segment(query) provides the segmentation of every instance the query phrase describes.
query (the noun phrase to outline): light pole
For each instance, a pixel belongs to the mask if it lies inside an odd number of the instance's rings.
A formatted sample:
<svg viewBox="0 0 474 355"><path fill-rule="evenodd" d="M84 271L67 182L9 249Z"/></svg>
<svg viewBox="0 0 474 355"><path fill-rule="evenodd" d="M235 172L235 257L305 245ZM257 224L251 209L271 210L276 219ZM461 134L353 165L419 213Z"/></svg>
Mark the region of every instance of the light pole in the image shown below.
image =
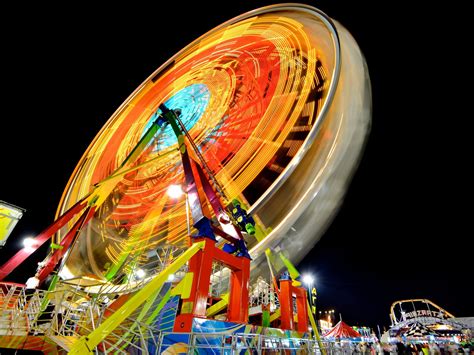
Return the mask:
<svg viewBox="0 0 474 355"><path fill-rule="evenodd" d="M303 274L302 277L302 282L306 285L308 293L308 313L310 313L310 318L312 321L312 331L317 341L322 354L326 355L326 352L321 341L317 325L317 321L315 321L316 317L316 298L317 294L315 286L313 288L314 279L313 275L309 274Z"/></svg>
<svg viewBox="0 0 474 355"><path fill-rule="evenodd" d="M313 275L309 274L306 274L302 275L302 280L304 284L305 284L308 291L308 299L310 307L310 310L314 317L316 316L316 290L313 286L314 279Z"/></svg>
<svg viewBox="0 0 474 355"><path fill-rule="evenodd" d="M314 315L312 316L315 317L315 305L313 305L311 297L311 291L313 287L313 283L314 279L312 275L310 274L303 274L302 277L303 284L305 284L307 289L308 304L309 306L308 312L310 312Z"/></svg>
<svg viewBox="0 0 474 355"><path fill-rule="evenodd" d="M312 287L314 279L314 277L310 274L304 274L302 277L303 283L307 285L308 287Z"/></svg>

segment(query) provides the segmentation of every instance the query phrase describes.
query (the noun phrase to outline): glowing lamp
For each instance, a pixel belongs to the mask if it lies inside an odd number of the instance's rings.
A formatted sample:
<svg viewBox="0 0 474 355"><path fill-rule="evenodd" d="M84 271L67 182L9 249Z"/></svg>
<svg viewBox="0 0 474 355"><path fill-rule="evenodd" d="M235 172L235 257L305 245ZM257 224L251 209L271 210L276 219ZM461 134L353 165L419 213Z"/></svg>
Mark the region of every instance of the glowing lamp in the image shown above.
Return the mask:
<svg viewBox="0 0 474 355"><path fill-rule="evenodd" d="M312 285L314 280L313 276L309 274L306 274L302 276L303 283L305 283L307 285Z"/></svg>
<svg viewBox="0 0 474 355"><path fill-rule="evenodd" d="M34 238L28 237L27 237L23 239L23 246L26 248L33 248L35 246L35 242Z"/></svg>
<svg viewBox="0 0 474 355"><path fill-rule="evenodd" d="M167 192L168 196L175 199L180 198L183 194L184 193L182 189L181 185L170 185L167 190Z"/></svg>

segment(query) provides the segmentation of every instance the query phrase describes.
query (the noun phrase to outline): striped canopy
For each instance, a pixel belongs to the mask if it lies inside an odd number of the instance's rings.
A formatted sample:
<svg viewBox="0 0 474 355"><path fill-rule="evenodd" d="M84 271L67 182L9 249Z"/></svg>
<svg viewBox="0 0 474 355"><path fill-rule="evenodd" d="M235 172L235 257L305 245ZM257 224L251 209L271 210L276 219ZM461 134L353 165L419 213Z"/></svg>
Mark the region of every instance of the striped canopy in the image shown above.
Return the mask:
<svg viewBox="0 0 474 355"><path fill-rule="evenodd" d="M360 334L348 325L342 321L340 321L330 330L325 334L324 335L325 338L357 338L361 337L361 334Z"/></svg>

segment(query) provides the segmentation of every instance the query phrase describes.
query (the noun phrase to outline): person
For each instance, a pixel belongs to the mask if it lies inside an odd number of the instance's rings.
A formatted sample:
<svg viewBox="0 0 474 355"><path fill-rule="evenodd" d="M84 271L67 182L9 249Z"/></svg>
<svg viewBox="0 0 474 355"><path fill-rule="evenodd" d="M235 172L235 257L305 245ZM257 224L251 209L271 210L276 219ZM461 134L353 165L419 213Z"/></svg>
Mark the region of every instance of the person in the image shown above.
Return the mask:
<svg viewBox="0 0 474 355"><path fill-rule="evenodd" d="M345 340L341 340L340 337L336 337L336 341L335 344L338 343L339 343L339 349L340 351L335 353L346 354L352 354L349 344L350 342Z"/></svg>
<svg viewBox="0 0 474 355"><path fill-rule="evenodd" d="M375 353L378 354L378 355L383 354L383 350L381 345L380 342L377 341L374 345Z"/></svg>
<svg viewBox="0 0 474 355"><path fill-rule="evenodd" d="M388 349L387 349L390 355L396 355L397 353L397 347L395 343L389 343Z"/></svg>
<svg viewBox="0 0 474 355"><path fill-rule="evenodd" d="M345 354L351 354L355 352L356 348L354 342L350 341L348 341L347 344L348 352L346 353L345 351Z"/></svg>
<svg viewBox="0 0 474 355"><path fill-rule="evenodd" d="M434 342L431 342L429 345L429 354L433 355L437 355L441 354L439 346Z"/></svg>
<svg viewBox="0 0 474 355"><path fill-rule="evenodd" d="M36 289L39 285L40 281L38 277L40 275L36 274L32 277L28 278L25 285L26 285L25 289Z"/></svg>
<svg viewBox="0 0 474 355"><path fill-rule="evenodd" d="M367 350L367 347L365 342L360 342L358 345L358 351L363 354L366 354Z"/></svg>
<svg viewBox="0 0 474 355"><path fill-rule="evenodd" d="M410 354L411 352L408 346L405 345L401 340L402 339L398 339L396 345L396 349L397 354Z"/></svg>
<svg viewBox="0 0 474 355"><path fill-rule="evenodd" d="M414 351L416 354L423 355L422 347L420 343L415 343L417 344L413 344Z"/></svg>
<svg viewBox="0 0 474 355"><path fill-rule="evenodd" d="M36 290L39 285L40 281L38 277L39 276L37 272L33 277L28 278L25 285L25 294L26 302L28 302L34 294Z"/></svg>
<svg viewBox="0 0 474 355"><path fill-rule="evenodd" d="M469 343L469 342L466 341L462 346L462 351L463 349L464 354L470 354L471 352L471 347Z"/></svg>
<svg viewBox="0 0 474 355"><path fill-rule="evenodd" d="M334 344L334 353L337 354L343 354L342 345L338 336L336 336L335 340L333 346Z"/></svg>
<svg viewBox="0 0 474 355"><path fill-rule="evenodd" d="M461 346L458 344L454 342L452 342L451 345L450 350L452 354L462 354L464 353Z"/></svg>

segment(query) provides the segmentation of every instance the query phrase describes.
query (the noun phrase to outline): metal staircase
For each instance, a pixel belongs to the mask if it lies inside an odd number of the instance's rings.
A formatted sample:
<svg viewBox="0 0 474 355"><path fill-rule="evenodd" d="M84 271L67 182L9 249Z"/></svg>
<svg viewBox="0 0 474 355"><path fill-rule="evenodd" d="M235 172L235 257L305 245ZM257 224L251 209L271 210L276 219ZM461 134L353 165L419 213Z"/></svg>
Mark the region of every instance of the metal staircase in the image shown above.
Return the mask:
<svg viewBox="0 0 474 355"><path fill-rule="evenodd" d="M181 270L188 260L203 247L203 243L195 243L171 264L144 284L139 284L140 290L121 295L112 301L104 298L114 293L98 294L87 294L79 288L63 283L58 283L54 291L36 290L34 294L26 296L24 285L4 283L0 284L0 305L1 309L0 326L0 335L21 336L26 343L29 337L42 337L45 341L50 340L69 353L83 354L92 352L126 354L131 352L148 353L148 347L157 348L160 337L160 327L153 323L172 296L180 295L188 289L192 275L188 274L173 286L168 276ZM5 345L0 341L0 347Z"/></svg>

